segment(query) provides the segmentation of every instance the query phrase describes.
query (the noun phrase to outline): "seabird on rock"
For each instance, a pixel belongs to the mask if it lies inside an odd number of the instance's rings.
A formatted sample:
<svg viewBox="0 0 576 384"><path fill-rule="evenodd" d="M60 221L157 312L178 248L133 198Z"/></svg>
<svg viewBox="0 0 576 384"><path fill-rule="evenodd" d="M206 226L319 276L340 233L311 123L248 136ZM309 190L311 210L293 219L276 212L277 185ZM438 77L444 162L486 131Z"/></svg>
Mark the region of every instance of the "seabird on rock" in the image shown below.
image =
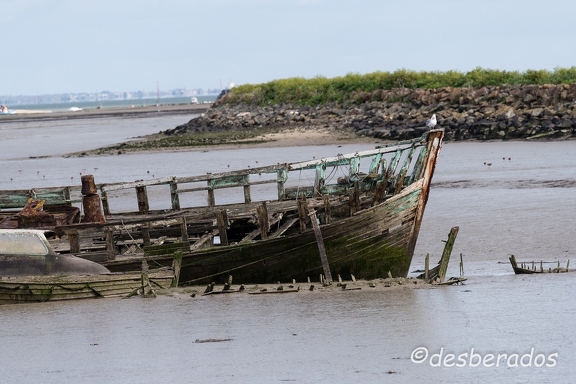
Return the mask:
<svg viewBox="0 0 576 384"><path fill-rule="evenodd" d="M426 127L429 127L430 129L434 128L437 123L436 116L434 113L431 118L426 121Z"/></svg>

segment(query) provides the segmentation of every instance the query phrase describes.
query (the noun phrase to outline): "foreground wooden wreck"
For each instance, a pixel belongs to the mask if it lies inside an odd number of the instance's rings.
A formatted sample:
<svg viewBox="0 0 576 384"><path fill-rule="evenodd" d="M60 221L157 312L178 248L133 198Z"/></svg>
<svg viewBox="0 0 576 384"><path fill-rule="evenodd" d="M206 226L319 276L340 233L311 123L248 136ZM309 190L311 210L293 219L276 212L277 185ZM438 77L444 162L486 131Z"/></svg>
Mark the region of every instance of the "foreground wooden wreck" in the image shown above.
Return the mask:
<svg viewBox="0 0 576 384"><path fill-rule="evenodd" d="M0 304L6 304L84 299L95 298L125 298L135 295L153 295L154 289L165 289L170 287L174 276L173 272L167 268L150 272L146 276L147 280L143 281L143 274L139 272L133 272L114 274L90 275L62 275L15 277L5 277L0 280Z"/></svg>
<svg viewBox="0 0 576 384"><path fill-rule="evenodd" d="M181 257L180 285L224 283L231 273L238 283L265 283L297 280L302 281L322 274L329 281L337 275L370 279L390 275L404 278L409 270L443 137L443 130L431 130L418 139L380 147L366 151L320 159L189 177L170 177L124 183L93 185L83 176L83 187L46 188L21 191L0 191L0 208L4 210L1 226L31 225L53 231L52 245L60 252L68 252L97 261L112 271L122 272L138 270L144 258L152 267L172 265L174 255ZM78 203L83 203L84 217L78 223L73 208ZM43 202L42 210L33 210L22 216L22 207ZM123 212L133 196L131 205L138 208L137 212ZM169 206L162 207L162 196L169 197ZM41 220L33 216L38 212L48 213ZM5 212L9 208L20 211Z"/></svg>
<svg viewBox="0 0 576 384"><path fill-rule="evenodd" d="M512 267L515 274L529 274L550 273L554 273L573 272L576 270L568 268L570 261L568 260L565 267L561 266L560 261L550 262L539 261L523 262L518 263L514 255L510 255L509 259Z"/></svg>
<svg viewBox="0 0 576 384"><path fill-rule="evenodd" d="M173 270L167 268L149 271L144 261L143 272L118 273L114 274L101 265L69 254L59 254L55 253L46 238L43 231L20 229L0 229L0 304L6 304L28 302L38 302L107 297L126 297L136 294L148 295L153 294L155 288L170 288L175 276Z"/></svg>

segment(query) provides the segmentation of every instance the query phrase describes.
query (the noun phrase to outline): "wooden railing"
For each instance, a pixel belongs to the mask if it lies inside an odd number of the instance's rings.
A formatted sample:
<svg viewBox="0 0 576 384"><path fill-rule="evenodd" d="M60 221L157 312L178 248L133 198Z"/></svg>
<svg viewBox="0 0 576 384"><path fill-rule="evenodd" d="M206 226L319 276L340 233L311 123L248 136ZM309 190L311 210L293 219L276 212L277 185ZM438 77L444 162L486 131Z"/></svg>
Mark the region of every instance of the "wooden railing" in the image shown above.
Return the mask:
<svg viewBox="0 0 576 384"><path fill-rule="evenodd" d="M379 147L372 150L308 161L279 164L271 166L245 169L231 172L213 173L189 177L167 177L123 183L109 183L97 185L101 195L104 214L112 214L110 206L111 194L133 189L136 193L138 212L143 213L149 212L150 208L148 193L148 187L168 185L170 193L170 208L176 210L181 209L180 198L183 194L195 192L206 192L207 207L217 206L215 190L242 187L244 204L252 201L251 190L255 185L276 184L277 200L293 199L302 195L309 197L338 193L347 193L358 183L360 191L375 188L379 183L383 190L391 194L397 193L403 186L410 184L421 177L423 162L426 152L426 133L421 138ZM0 191L0 209L23 207L29 198L45 200L45 205L69 204L81 202L80 186L57 187L22 190ZM335 183L327 184L327 173L339 167L348 167L342 179ZM298 180L298 174L305 171L314 171L314 180L305 179L303 184L294 185ZM370 162L366 172L361 172L360 163L364 158L369 158ZM274 175L269 179L252 181L254 175ZM288 185L289 175L296 172L296 177L291 179L292 185ZM413 162L413 156L420 150L417 161ZM203 182L205 186L196 186Z"/></svg>

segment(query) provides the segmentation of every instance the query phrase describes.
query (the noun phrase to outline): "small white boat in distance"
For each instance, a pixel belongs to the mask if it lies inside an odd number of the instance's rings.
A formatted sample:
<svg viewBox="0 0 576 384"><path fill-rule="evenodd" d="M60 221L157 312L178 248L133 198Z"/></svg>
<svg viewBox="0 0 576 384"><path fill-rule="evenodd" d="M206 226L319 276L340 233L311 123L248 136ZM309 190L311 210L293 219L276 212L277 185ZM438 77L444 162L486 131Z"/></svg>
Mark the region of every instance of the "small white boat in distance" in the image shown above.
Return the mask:
<svg viewBox="0 0 576 384"><path fill-rule="evenodd" d="M5 105L1 105L0 108L0 114L14 114L17 112L14 110L9 110L7 106Z"/></svg>

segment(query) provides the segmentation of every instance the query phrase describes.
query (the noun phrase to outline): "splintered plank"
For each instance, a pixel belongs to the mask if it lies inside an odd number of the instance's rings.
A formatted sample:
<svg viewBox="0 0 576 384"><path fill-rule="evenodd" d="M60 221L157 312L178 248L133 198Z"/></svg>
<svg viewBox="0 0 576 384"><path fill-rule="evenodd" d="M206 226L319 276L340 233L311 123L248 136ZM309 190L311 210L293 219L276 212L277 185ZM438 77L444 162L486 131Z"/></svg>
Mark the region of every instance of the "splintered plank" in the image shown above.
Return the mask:
<svg viewBox="0 0 576 384"><path fill-rule="evenodd" d="M218 230L214 230L204 235L194 242L190 247L190 251L197 249L201 247L209 241L217 234L218 234Z"/></svg>
<svg viewBox="0 0 576 384"><path fill-rule="evenodd" d="M278 230L277 230L269 236L270 239L279 237L283 234L291 227L300 220L299 219L298 217L287 220Z"/></svg>
<svg viewBox="0 0 576 384"><path fill-rule="evenodd" d="M254 239L263 232L261 228L257 228L246 235L240 242L241 243L245 243L250 241ZM269 221L269 225L270 227L278 223L281 219L283 215L278 215L277 217L273 217L272 220ZM272 235L268 237L273 237Z"/></svg>

